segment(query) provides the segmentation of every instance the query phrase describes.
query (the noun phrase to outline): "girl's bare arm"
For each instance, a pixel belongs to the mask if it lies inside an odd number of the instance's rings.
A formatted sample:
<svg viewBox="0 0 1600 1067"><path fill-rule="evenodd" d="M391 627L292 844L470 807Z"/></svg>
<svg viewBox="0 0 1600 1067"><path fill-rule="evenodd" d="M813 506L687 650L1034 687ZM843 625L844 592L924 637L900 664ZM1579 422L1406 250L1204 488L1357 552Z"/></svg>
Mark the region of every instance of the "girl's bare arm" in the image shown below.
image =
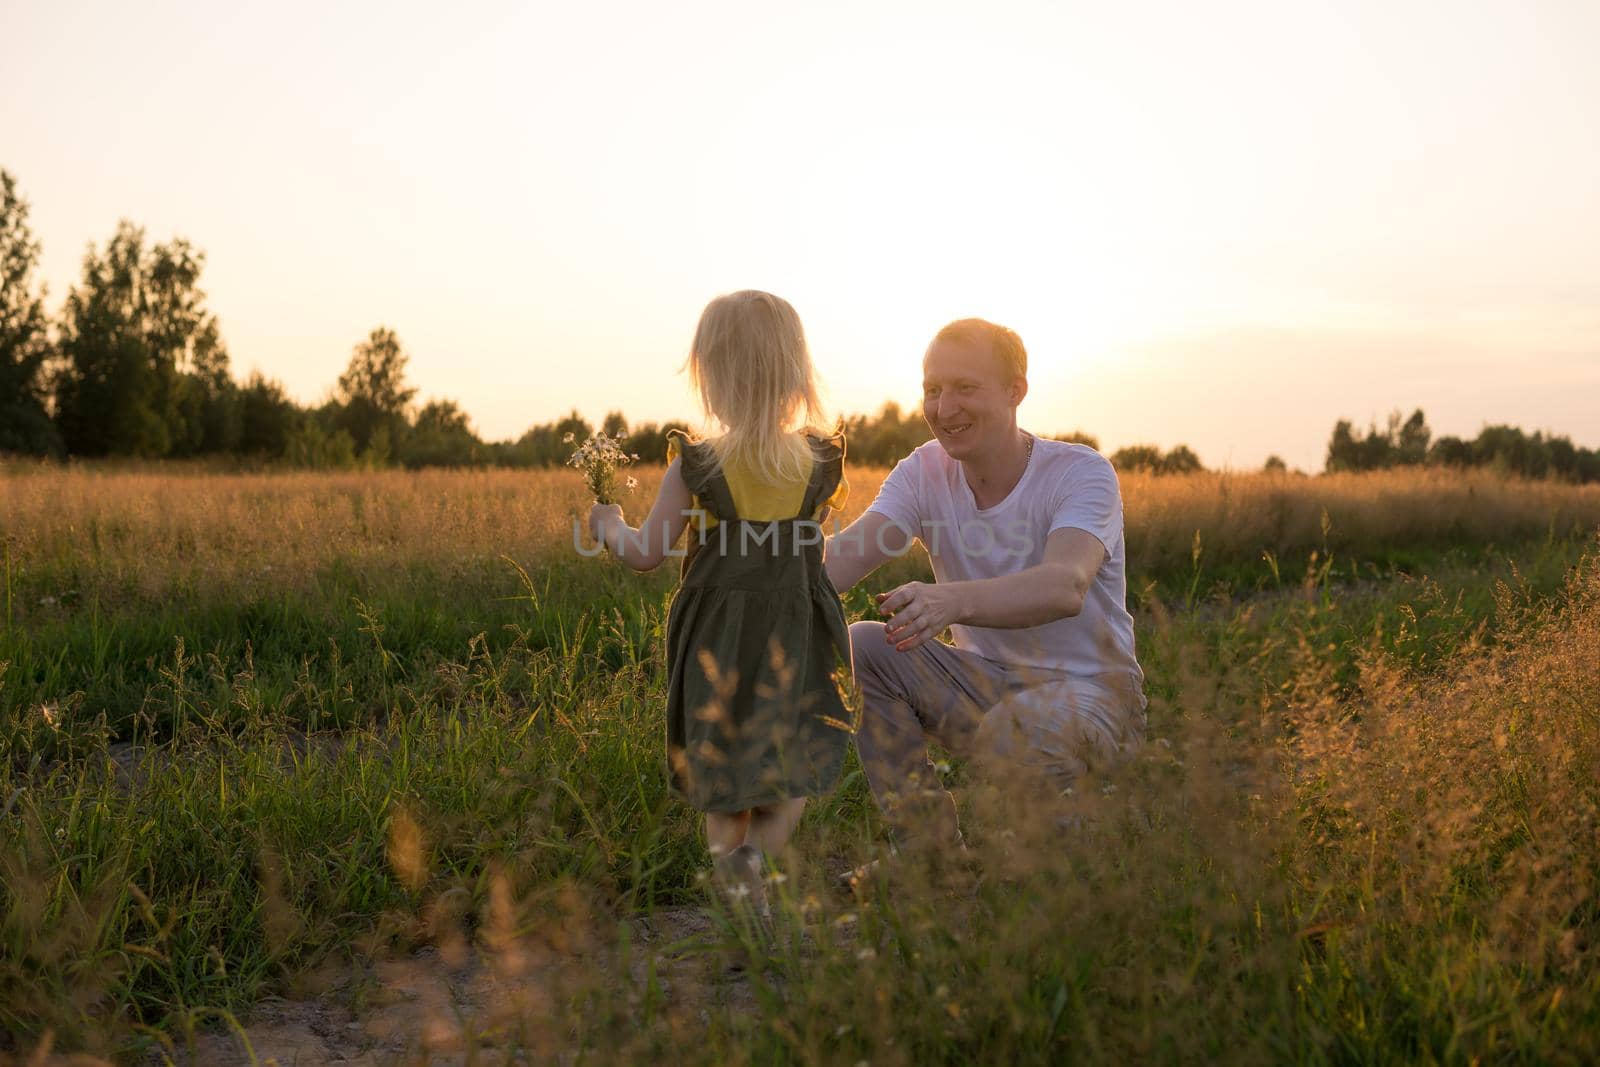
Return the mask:
<svg viewBox="0 0 1600 1067"><path fill-rule="evenodd" d="M589 529L596 539L604 542L613 555L636 571L642 572L652 570L664 560L683 532L693 507L693 500L680 471L680 461L674 459L665 472L656 499L643 523L636 529L626 523L619 504L594 504L589 517Z"/></svg>

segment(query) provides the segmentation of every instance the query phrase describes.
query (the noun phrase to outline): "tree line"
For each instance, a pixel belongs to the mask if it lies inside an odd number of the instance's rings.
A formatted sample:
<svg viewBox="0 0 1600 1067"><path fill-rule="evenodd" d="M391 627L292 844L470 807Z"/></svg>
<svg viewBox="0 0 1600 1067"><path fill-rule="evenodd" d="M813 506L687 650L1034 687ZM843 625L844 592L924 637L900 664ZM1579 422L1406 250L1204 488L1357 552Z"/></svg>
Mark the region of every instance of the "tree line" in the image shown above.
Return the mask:
<svg viewBox="0 0 1600 1067"><path fill-rule="evenodd" d="M103 248L89 247L79 276L54 319L45 313L43 288L32 284L40 249L27 224L28 209L11 174L0 169L0 451L50 457L181 457L234 456L311 468L405 465L550 464L565 458L561 437L574 420L532 429L516 442L485 443L453 400L434 400L415 408L416 390L405 381L407 356L395 331L380 325L358 344L327 401L304 407L290 398L280 383L255 372L243 384L235 380L219 324L199 286L205 255L184 239L151 244L142 228L123 220Z"/></svg>
<svg viewBox="0 0 1600 1067"><path fill-rule="evenodd" d="M1330 437L1325 464L1326 471L1365 471L1424 465L1451 468L1486 468L1522 477L1582 483L1600 482L1600 450L1577 446L1567 437L1502 425L1485 426L1473 440L1451 436L1433 437L1422 410L1418 409L1403 420L1399 411L1390 414L1383 428L1374 423L1359 433L1349 420L1338 420Z"/></svg>

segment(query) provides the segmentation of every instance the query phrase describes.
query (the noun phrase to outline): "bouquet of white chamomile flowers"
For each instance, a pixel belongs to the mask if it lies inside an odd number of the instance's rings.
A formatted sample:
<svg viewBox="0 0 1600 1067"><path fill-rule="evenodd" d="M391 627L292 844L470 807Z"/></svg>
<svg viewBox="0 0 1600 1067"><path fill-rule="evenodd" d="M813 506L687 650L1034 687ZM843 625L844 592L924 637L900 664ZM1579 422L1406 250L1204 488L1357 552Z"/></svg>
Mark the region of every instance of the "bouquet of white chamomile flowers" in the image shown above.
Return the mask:
<svg viewBox="0 0 1600 1067"><path fill-rule="evenodd" d="M588 488L597 503L607 505L617 503L617 473L619 467L638 460L638 454L629 454L622 448L619 440L599 431L580 444L567 462L583 474ZM627 475L624 482L625 491L630 493L639 485L636 478ZM563 443L570 444L575 441L575 435L569 431L563 438Z"/></svg>

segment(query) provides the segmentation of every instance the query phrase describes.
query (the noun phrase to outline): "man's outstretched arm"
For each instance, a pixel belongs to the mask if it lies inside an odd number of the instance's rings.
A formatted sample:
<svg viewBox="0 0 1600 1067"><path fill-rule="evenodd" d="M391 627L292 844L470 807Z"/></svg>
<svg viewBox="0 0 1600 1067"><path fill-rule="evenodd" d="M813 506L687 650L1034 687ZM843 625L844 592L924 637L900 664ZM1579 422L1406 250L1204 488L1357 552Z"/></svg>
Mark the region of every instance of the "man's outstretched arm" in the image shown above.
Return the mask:
<svg viewBox="0 0 1600 1067"><path fill-rule="evenodd" d="M825 542L825 568L834 586L841 594L855 585L883 563L906 553L915 538L900 525L881 513L869 510L843 530Z"/></svg>
<svg viewBox="0 0 1600 1067"><path fill-rule="evenodd" d="M911 582L879 596L879 612L889 617L885 637L902 652L935 638L953 623L994 628L1025 628L1076 615L1081 611L1088 588L1106 557L1105 547L1094 534L1074 528L1052 530L1047 540L1042 562L1017 573L987 579L944 583Z"/></svg>

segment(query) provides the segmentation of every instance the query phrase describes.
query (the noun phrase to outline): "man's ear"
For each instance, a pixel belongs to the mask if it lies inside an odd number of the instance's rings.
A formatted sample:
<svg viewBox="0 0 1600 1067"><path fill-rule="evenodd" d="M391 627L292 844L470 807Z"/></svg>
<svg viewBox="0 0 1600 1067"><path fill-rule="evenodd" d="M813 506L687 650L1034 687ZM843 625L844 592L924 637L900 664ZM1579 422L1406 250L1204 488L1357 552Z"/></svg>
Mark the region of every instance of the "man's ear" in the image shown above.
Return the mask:
<svg viewBox="0 0 1600 1067"><path fill-rule="evenodd" d="M1013 407L1018 406L1026 396L1028 391L1028 384L1025 376L1019 375L1014 377L1010 386L1011 403Z"/></svg>

